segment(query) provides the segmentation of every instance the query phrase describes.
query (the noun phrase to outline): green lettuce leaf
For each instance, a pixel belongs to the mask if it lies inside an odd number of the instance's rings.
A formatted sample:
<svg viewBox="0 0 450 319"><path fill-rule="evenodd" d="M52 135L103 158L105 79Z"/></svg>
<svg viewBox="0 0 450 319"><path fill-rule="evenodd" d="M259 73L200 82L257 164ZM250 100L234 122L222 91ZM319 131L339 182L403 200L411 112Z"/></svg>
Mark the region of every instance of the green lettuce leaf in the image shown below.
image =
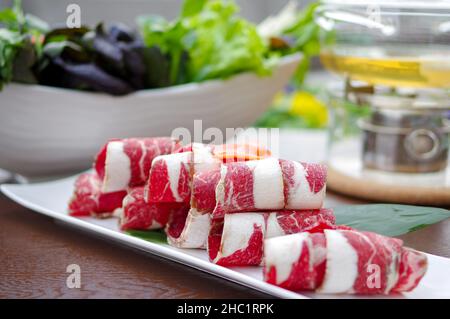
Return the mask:
<svg viewBox="0 0 450 319"><path fill-rule="evenodd" d="M254 25L237 16L237 7L233 2L225 1L208 1L200 14L189 17L184 22L189 31L183 39L184 46L190 57L188 66L189 78L193 81L202 81L215 78L226 78L238 73L246 71L252 71L260 75L266 75L271 71L265 60L266 46L260 37Z"/></svg>
<svg viewBox="0 0 450 319"><path fill-rule="evenodd" d="M273 63L273 59L267 59L268 48L265 42L259 35L254 25L239 17L237 7L233 1L214 0L206 1L196 1L186 0L179 18L174 21L169 22L160 17L152 16L140 16L137 21L142 35L147 46L157 46L166 54L170 56L171 62L171 84L177 84L189 82L198 82L218 78L226 78L241 72L252 71L260 75L269 74Z"/></svg>
<svg viewBox="0 0 450 319"><path fill-rule="evenodd" d="M23 33L45 33L49 31L49 26L46 22L35 16L30 14L25 14L22 9L21 0L14 0L12 8L6 8L0 11L0 24L12 31L15 31Z"/></svg>
<svg viewBox="0 0 450 319"><path fill-rule="evenodd" d="M203 9L208 0L185 0L183 4L182 10L181 13L181 17L187 17L195 15L201 12Z"/></svg>
<svg viewBox="0 0 450 319"><path fill-rule="evenodd" d="M0 28L0 91L4 84L9 82L12 80L13 74L14 61L16 56L19 49L23 43L23 36L18 32Z"/></svg>
<svg viewBox="0 0 450 319"><path fill-rule="evenodd" d="M23 12L20 0L14 0L12 8L6 8L0 11L0 91L4 84L13 80L18 82L29 83L36 83L36 79L31 68L41 54L43 34L49 31L48 24L42 20L32 15Z"/></svg>

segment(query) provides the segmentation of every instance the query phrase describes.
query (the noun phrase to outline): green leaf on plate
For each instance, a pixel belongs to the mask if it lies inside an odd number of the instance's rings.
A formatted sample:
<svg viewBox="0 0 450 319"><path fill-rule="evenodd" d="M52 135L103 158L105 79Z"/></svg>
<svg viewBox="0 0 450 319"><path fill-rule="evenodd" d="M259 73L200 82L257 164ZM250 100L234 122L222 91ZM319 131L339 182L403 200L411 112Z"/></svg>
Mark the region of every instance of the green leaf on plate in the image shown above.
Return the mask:
<svg viewBox="0 0 450 319"><path fill-rule="evenodd" d="M130 230L125 232L130 235L150 242L157 243L161 243L166 244L167 242L167 237L164 231L162 230L151 230L147 231Z"/></svg>
<svg viewBox="0 0 450 319"><path fill-rule="evenodd" d="M430 207L389 204L372 204L368 205L353 205L334 208L337 224L344 224L355 228L359 230L371 231L388 236L398 236L406 233L411 232L446 219L450 217L450 210L440 208Z"/></svg>

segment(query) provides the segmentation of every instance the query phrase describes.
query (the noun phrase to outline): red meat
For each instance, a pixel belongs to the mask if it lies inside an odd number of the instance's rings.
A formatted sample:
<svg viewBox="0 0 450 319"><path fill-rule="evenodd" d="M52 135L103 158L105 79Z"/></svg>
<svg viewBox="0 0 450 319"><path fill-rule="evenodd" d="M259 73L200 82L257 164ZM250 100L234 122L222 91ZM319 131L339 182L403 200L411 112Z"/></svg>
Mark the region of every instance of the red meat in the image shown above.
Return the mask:
<svg viewBox="0 0 450 319"><path fill-rule="evenodd" d="M168 221L170 215L180 209L184 205L176 203L147 203L144 199L144 187L137 187L130 190L123 202L123 210L120 219L121 229L126 230L131 229L140 230L157 229L164 228Z"/></svg>

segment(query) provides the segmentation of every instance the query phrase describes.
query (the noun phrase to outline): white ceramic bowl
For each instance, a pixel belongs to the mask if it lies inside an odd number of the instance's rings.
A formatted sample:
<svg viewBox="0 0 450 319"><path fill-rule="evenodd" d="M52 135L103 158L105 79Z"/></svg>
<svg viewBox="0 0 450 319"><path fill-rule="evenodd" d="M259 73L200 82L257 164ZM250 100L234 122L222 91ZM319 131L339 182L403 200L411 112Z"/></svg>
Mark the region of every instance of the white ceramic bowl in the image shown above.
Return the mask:
<svg viewBox="0 0 450 319"><path fill-rule="evenodd" d="M270 77L261 77L248 73L241 74L224 81L218 80L184 85L167 88L141 91L122 97L115 97L104 94L86 92L34 85L8 84L0 94L0 168L27 176L41 176L71 172L84 169L91 165L93 157L102 144L109 139L117 137L162 136L170 135L174 128L185 127L193 132L194 120L202 120L203 128L216 127L221 129L246 127L253 124L258 117L268 108L274 95L283 88L293 74L301 58L300 54L283 58Z"/></svg>

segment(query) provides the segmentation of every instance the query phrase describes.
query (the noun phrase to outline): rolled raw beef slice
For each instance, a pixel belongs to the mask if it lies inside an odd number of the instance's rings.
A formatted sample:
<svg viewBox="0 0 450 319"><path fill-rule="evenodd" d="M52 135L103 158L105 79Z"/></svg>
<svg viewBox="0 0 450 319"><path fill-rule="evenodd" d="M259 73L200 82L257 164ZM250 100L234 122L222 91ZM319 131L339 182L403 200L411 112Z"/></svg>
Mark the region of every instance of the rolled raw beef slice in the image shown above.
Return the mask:
<svg viewBox="0 0 450 319"><path fill-rule="evenodd" d="M216 205L215 194L215 190L219 181L220 177L220 168L210 170L197 173L193 176L192 191L191 202L191 207L202 213L211 213Z"/></svg>
<svg viewBox="0 0 450 319"><path fill-rule="evenodd" d="M160 229L165 227L171 214L175 214L177 210L184 209L185 205L178 203L147 203L144 198L144 187L141 186L130 189L127 196L124 198L122 208L120 214L120 226L122 230L147 230Z"/></svg>
<svg viewBox="0 0 450 319"><path fill-rule="evenodd" d="M294 161L280 160L280 163L283 173L285 201L286 209L316 209L322 207L325 196L326 188L326 177L327 173L325 165L302 163Z"/></svg>
<svg viewBox="0 0 450 319"><path fill-rule="evenodd" d="M191 203L191 208L187 214L179 214L169 222L167 229L169 243L179 248L196 248L205 249L210 226L210 214L215 206L215 189L220 177L220 167L223 160L227 155L226 151L229 147L206 145L195 143L183 149L187 157L182 157L177 154L162 156L155 159L151 169L150 176L146 189L149 202L165 202L182 201ZM245 160L246 156L251 156L235 145L231 149L238 149L241 151L233 153L233 161ZM253 147L249 153L259 158L263 154L269 154L269 151ZM180 198L176 199L174 189L183 194ZM170 175L175 176L170 184ZM189 168L190 174L186 173ZM169 161L173 164L168 165Z"/></svg>
<svg viewBox="0 0 450 319"><path fill-rule="evenodd" d="M188 209L187 215L180 214L174 215L174 218L172 219L166 232L168 236L168 243L173 246L179 248L189 248L206 249L206 243L210 226L210 218L209 214L202 214L192 208Z"/></svg>
<svg viewBox="0 0 450 319"><path fill-rule="evenodd" d="M227 155L226 151L228 148L224 146L207 145L198 143L194 143L180 149L185 153L179 154L173 154L164 156L160 156L155 159L150 171L150 177L147 184L146 191L147 200L151 202L190 202L190 190L193 175L200 172L218 169ZM233 153L233 161L245 160L246 156L250 156L257 157L261 154L269 154L270 152L266 150L253 147L250 153ZM233 151L239 146L235 145L232 149ZM243 156L242 160L239 156Z"/></svg>
<svg viewBox="0 0 450 319"><path fill-rule="evenodd" d="M321 232L325 229L331 229L335 228L335 217L331 209L321 209L320 210L300 211L284 211L265 213L236 213L226 214L223 220L216 219L212 221L211 230L208 239L208 252L212 262L225 266L261 265L262 261L262 256L259 252L263 251L264 239L273 237L282 236L289 234L303 232Z"/></svg>
<svg viewBox="0 0 450 319"><path fill-rule="evenodd" d="M263 259L263 243L266 230L266 222L267 214L261 213L244 213L240 214L226 214L224 220L214 220L210 230L208 241L208 253L211 261L216 264L224 266L241 266L260 265Z"/></svg>
<svg viewBox="0 0 450 319"><path fill-rule="evenodd" d="M121 191L103 194L101 191L102 182L96 173L82 173L77 179L74 186L74 193L69 203L69 215L81 217L84 216L91 216L103 218L110 217L117 208L121 207L122 201L126 195L126 191Z"/></svg>
<svg viewBox="0 0 450 319"><path fill-rule="evenodd" d="M176 236L172 236L170 232L168 232L168 240L171 245L180 248L194 248L205 249L206 247L208 235L210 227L210 214L215 206L215 188L220 177L220 170L218 169L208 171L204 171L197 173L193 176L192 188L191 205L189 212L186 216L178 215L179 219L185 218L185 220L173 220L178 225L183 225L181 232L175 232Z"/></svg>
<svg viewBox="0 0 450 319"><path fill-rule="evenodd" d="M212 151L212 146L195 143L181 149L185 152L183 152L156 157L151 167L148 181L146 187L146 199L150 202L184 202L189 203L191 198L191 190L192 176L198 171L210 170L220 166L221 161L214 157Z"/></svg>
<svg viewBox="0 0 450 319"><path fill-rule="evenodd" d="M188 204L184 206L184 209L181 209L174 212L169 216L169 221L167 224L165 231L168 237L175 238L179 238L185 226L186 221L188 214L190 208ZM170 240L168 239L168 240L170 244Z"/></svg>
<svg viewBox="0 0 450 319"><path fill-rule="evenodd" d="M407 292L413 290L419 283L425 274L427 269L427 260L426 255L420 252L404 246L401 253L401 257L398 280L395 286L392 290L392 292Z"/></svg>
<svg viewBox="0 0 450 319"><path fill-rule="evenodd" d="M277 159L271 158L265 160L231 163L221 166L221 177L216 189L216 206L213 212L213 218L223 218L226 213L248 211L246 212L256 211L260 209L282 209L284 206L283 181L281 169Z"/></svg>
<svg viewBox="0 0 450 319"><path fill-rule="evenodd" d="M148 174L153 160L156 156L173 153L179 149L180 145L178 141L169 137L158 137L156 138L135 138L110 140L102 149L97 156L95 164L95 168L98 174L103 181L102 192L106 193L125 190L130 187L142 186L148 178Z"/></svg>
<svg viewBox="0 0 450 319"><path fill-rule="evenodd" d="M386 294L394 292L406 292L415 288L427 270L426 255L401 246L403 241L368 232L361 232L353 230L325 230L323 234L319 233L315 234L304 233L269 239L265 240L265 262L264 275L265 281L291 290L316 290L321 293Z"/></svg>
<svg viewBox="0 0 450 319"><path fill-rule="evenodd" d="M145 191L148 202L159 203L172 203L176 202L181 203L189 203L190 199L191 177L191 172L192 152L185 152L179 153L159 156L154 159L150 172L150 176L147 183Z"/></svg>
<svg viewBox="0 0 450 319"><path fill-rule="evenodd" d="M332 209L328 209L322 208L323 209L307 210L288 210L270 213L268 216L267 225L267 231L266 238L269 238L302 232L322 232L326 229L332 229L336 227L336 220Z"/></svg>
<svg viewBox="0 0 450 319"><path fill-rule="evenodd" d="M318 291L326 293L349 293L372 294L386 294L390 292L398 280L402 241L397 239L391 238L368 232L344 231L337 232L325 232L327 243L327 267L324 280ZM379 286L374 283L372 287L369 284L371 273L375 268L371 269L371 264L380 269ZM342 276L342 272L346 272L347 276Z"/></svg>
<svg viewBox="0 0 450 319"><path fill-rule="evenodd" d="M326 167L318 164L305 164L291 161L270 158L262 160L237 163L231 163L221 166L221 178L216 189L216 199L217 203L212 216L214 218L223 218L224 214L228 213L248 211L291 209L317 209L321 208L325 197Z"/></svg>
<svg viewBox="0 0 450 319"><path fill-rule="evenodd" d="M86 173L79 175L75 182L74 188L74 192L71 199L69 203L69 211L70 215L75 216L88 216L92 214L98 210L98 196L100 191L101 185L101 181L97 174L93 173Z"/></svg>

